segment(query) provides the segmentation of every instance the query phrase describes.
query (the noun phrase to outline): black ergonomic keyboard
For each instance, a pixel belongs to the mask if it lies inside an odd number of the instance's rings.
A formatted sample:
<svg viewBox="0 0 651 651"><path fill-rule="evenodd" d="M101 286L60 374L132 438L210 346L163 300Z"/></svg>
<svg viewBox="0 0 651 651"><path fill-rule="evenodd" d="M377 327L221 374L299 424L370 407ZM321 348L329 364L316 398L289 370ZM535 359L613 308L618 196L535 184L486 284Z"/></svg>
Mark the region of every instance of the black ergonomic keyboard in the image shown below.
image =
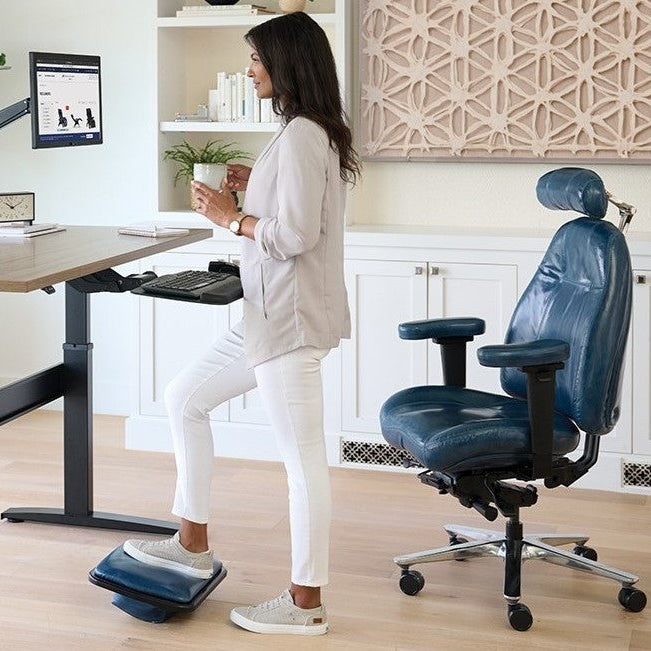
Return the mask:
<svg viewBox="0 0 651 651"><path fill-rule="evenodd" d="M231 273L212 271L189 270L170 274L164 275L145 282L140 285L140 293L148 295L166 297L217 304L227 304L242 297L242 289L239 277Z"/></svg>

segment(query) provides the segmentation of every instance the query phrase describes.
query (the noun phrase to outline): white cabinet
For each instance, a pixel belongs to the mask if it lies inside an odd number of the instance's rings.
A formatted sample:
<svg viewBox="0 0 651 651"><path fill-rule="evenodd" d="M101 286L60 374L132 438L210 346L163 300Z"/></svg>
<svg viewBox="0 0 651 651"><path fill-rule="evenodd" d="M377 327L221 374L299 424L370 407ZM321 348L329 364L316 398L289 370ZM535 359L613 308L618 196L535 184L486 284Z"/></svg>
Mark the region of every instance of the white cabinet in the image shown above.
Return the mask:
<svg viewBox="0 0 651 651"><path fill-rule="evenodd" d="M270 15L182 18L176 18L176 11L187 4L187 0L155 0L156 48L155 54L157 86L156 114L158 133L155 166L158 171L156 206L163 219L179 220L190 216L187 185L180 183L174 186L173 178L177 168L172 162L162 160L164 150L185 140L195 146L203 146L209 139L235 143L238 149L249 151L254 156L258 154L278 127L277 123L215 122L174 122L176 113L195 113L199 104L208 104L208 90L215 88L217 73L221 71L232 73L246 70L250 60L250 49L244 40L245 33L256 25L280 15L277 1L267 0L264 4L279 13ZM315 0L308 3L307 11L322 26L330 41L337 66L344 103L350 107L350 0Z"/></svg>
<svg viewBox="0 0 651 651"><path fill-rule="evenodd" d="M140 343L139 414L146 416L165 416L164 391L167 384L176 374L192 360L201 354L219 334L227 330L229 325L229 311L228 307L192 304L187 302L140 297L139 301ZM209 256L205 254L167 253L155 257L147 266L160 276L166 274L189 269L207 269L210 261L219 258L226 259L226 255ZM215 419L226 420L228 416L228 405L224 404L214 410L210 416Z"/></svg>
<svg viewBox="0 0 651 651"><path fill-rule="evenodd" d="M346 281L351 311L352 337L329 355L324 364L326 438L329 460L334 465L383 465L387 447L380 433L378 411L388 396L404 387L441 382L440 348L429 340L409 341L398 338L398 323L431 318L474 316L486 321L486 331L467 346L467 386L500 393L498 369L480 367L476 359L476 347L502 341L513 309L550 240L545 236L534 237L434 233L349 231L346 235ZM169 379L194 356L201 353L217 336L241 318L241 301L228 306L208 306L140 297L139 390L133 413L127 421L127 446L141 449L172 450L162 394ZM651 472L651 408L649 390L651 383L651 242L633 246L633 310L623 383L620 419L614 431L602 438L599 463L576 485L609 490L649 491ZM217 455L278 460L278 452L256 389L216 409L211 415ZM239 243L227 233L216 232L215 238L152 259L145 264L159 274L188 268L205 269L212 259L234 259ZM358 461L358 452L379 451L372 461ZM636 480L625 480L625 467L631 468Z"/></svg>
<svg viewBox="0 0 651 651"><path fill-rule="evenodd" d="M427 318L427 262L348 260L346 264L346 282L351 312L351 339L342 341L342 424L344 430L375 433L380 431L378 419L379 408L386 398L399 389L425 383L427 374L427 341L403 341L398 338L398 326L400 322Z"/></svg>
<svg viewBox="0 0 651 651"><path fill-rule="evenodd" d="M442 384L440 348L429 340L409 341L398 339L398 323L431 318L475 316L486 320L486 334L475 338L467 347L468 386L485 391L499 391L499 372L479 366L476 360L476 347L490 343L502 342L517 296L517 266L511 265L440 262L348 260L346 281L351 306L352 338L342 343L343 391L343 429L352 432L380 433L378 411L386 398L401 388L428 383Z"/></svg>

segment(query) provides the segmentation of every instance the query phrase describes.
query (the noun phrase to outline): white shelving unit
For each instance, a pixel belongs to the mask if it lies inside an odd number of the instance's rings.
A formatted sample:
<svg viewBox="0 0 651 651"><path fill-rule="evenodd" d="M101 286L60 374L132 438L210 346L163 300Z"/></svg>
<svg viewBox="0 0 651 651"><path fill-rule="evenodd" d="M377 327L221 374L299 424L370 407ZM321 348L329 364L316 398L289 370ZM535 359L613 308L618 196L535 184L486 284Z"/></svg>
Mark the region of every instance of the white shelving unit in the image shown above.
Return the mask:
<svg viewBox="0 0 651 651"><path fill-rule="evenodd" d="M234 143L236 147L251 152L253 158L263 149L269 138L279 127L278 123L210 122L176 122L173 117L178 113L194 113L199 104L208 104L208 91L216 86L216 76L219 71L234 72L243 71L248 67L250 50L243 37L250 28L281 14L276 0L266 0L263 4L279 13L271 15L176 18L176 11L187 3L203 4L194 0L155 0L155 7L157 96L156 110L158 134L155 166L158 171L157 180L156 206L161 220L170 223L185 223L196 220L196 215L189 211L189 191L185 185L179 184L174 188L173 179L177 169L173 163L163 160L163 154L166 149L185 140L194 145L202 145L209 140L221 140ZM307 11L324 29L331 43L337 66L345 104L350 107L350 0L317 0L308 3Z"/></svg>

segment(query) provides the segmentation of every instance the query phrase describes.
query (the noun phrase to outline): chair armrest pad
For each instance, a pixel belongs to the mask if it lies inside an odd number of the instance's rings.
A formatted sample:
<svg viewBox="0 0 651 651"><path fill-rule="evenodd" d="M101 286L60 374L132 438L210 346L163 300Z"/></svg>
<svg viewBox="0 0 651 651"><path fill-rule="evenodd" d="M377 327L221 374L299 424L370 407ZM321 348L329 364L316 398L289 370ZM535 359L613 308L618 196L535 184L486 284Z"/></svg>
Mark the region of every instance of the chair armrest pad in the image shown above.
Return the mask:
<svg viewBox="0 0 651 651"><path fill-rule="evenodd" d="M399 335L401 339L407 339L411 340L442 337L452 338L455 337L471 337L485 333L485 323L483 319L466 317L468 318L458 318L438 319L415 321L403 323L399 325Z"/></svg>
<svg viewBox="0 0 651 651"><path fill-rule="evenodd" d="M546 339L537 341L485 346L478 349L477 354L480 365L491 367L512 367L516 368L557 363L565 361L569 356L569 343L559 340Z"/></svg>

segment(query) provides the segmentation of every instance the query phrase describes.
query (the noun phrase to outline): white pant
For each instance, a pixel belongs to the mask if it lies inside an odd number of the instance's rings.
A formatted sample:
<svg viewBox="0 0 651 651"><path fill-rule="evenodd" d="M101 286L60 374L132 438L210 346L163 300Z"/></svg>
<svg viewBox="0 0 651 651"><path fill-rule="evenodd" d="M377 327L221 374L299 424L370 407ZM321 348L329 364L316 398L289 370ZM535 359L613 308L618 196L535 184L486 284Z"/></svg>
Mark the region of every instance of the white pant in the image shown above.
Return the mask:
<svg viewBox="0 0 651 651"><path fill-rule="evenodd" d="M198 523L207 523L209 515L209 499L214 451L208 413L216 406L257 386L275 434L279 450L287 471L292 554L292 582L299 585L320 586L327 584L331 503L330 485L323 428L323 395L321 375L321 361L328 351L309 347L303 347L265 362L248 370L243 348L242 327L240 323L222 337L199 359L176 376L166 388L165 399L171 426L177 470L176 492L172 512L179 517Z"/></svg>

